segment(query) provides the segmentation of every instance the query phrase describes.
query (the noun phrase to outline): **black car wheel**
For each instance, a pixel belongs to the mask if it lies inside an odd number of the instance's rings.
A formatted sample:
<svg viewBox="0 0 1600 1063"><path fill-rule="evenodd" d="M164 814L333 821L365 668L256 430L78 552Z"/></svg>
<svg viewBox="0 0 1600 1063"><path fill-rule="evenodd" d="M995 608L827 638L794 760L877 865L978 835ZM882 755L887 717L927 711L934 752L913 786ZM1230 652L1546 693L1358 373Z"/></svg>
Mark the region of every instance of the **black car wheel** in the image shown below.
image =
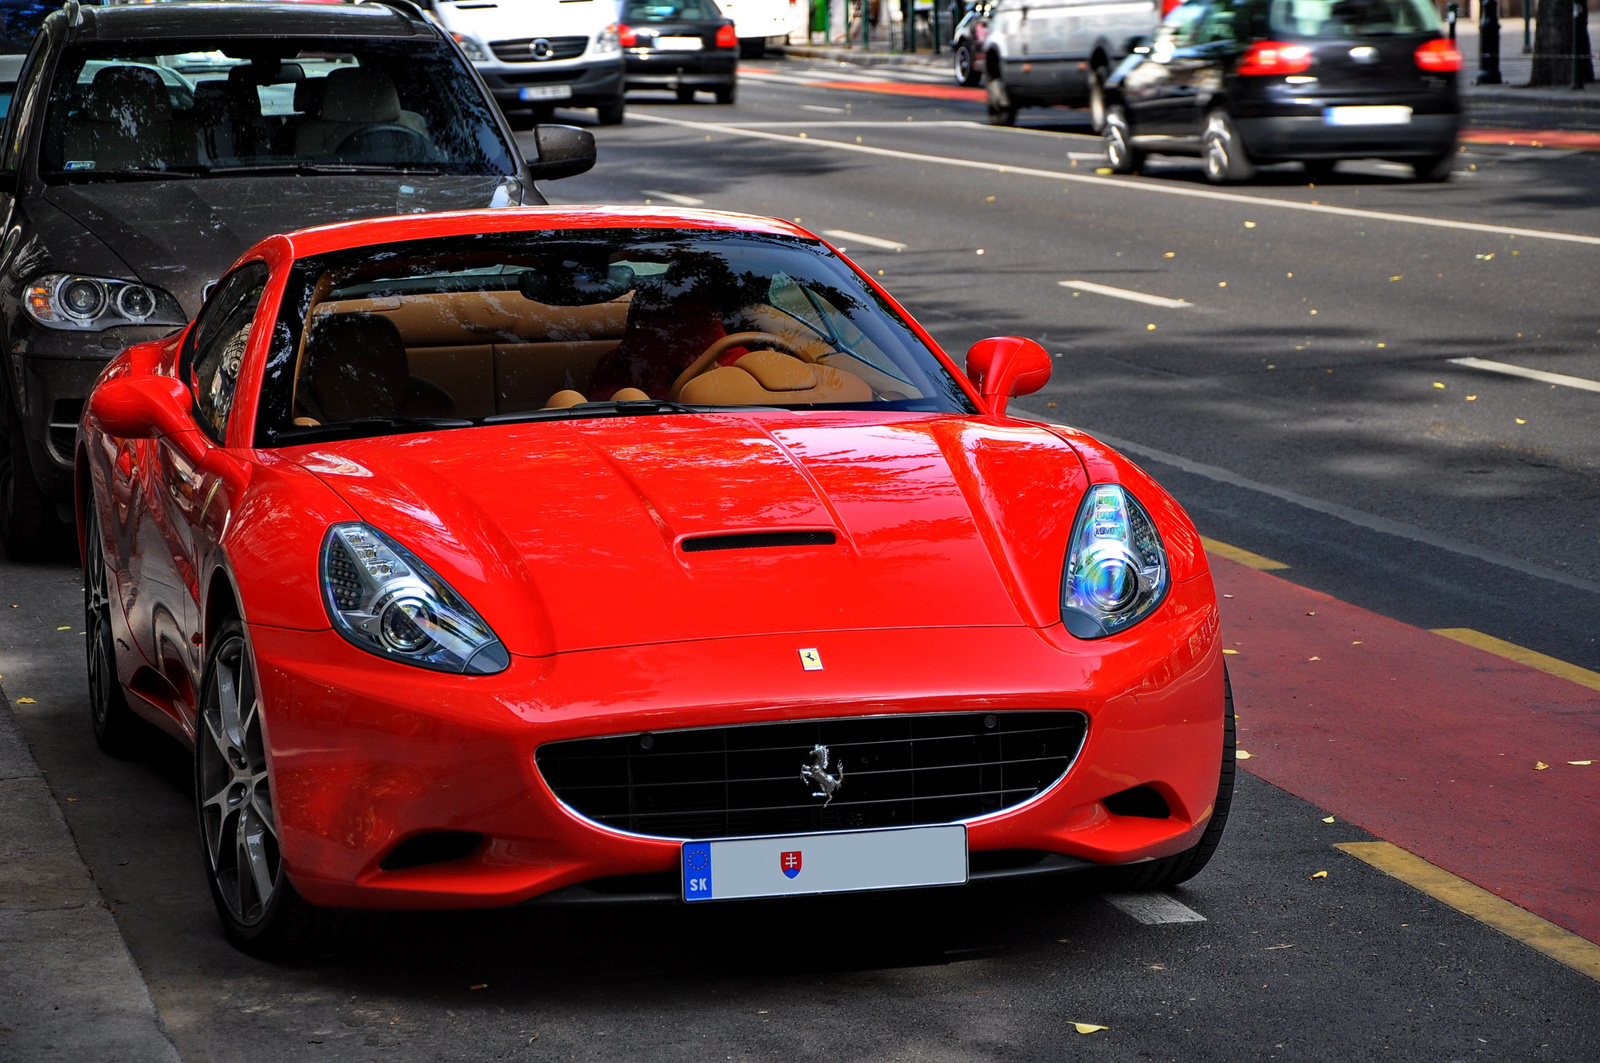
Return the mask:
<svg viewBox="0 0 1600 1063"><path fill-rule="evenodd" d="M1415 180L1421 182L1440 183L1449 181L1454 167L1455 152L1453 151L1411 162Z"/></svg>
<svg viewBox="0 0 1600 1063"><path fill-rule="evenodd" d="M1126 109L1120 104L1114 104L1108 107L1102 127L1102 140L1110 168L1116 173L1129 174L1138 172L1143 162L1143 155L1132 144Z"/></svg>
<svg viewBox="0 0 1600 1063"><path fill-rule="evenodd" d="M1313 183L1324 182L1331 178L1335 170L1336 160L1318 159L1314 160L1304 160L1302 164L1306 172L1309 181Z"/></svg>
<svg viewBox="0 0 1600 1063"><path fill-rule="evenodd" d="M596 108L598 124L602 126L615 126L623 123L625 112L625 100L620 96L613 101Z"/></svg>
<svg viewBox="0 0 1600 1063"><path fill-rule="evenodd" d="M313 907L299 897L285 873L266 754L261 709L251 654L240 621L230 620L215 634L204 677L195 746L194 787L197 816L210 891L229 940L246 952L266 956L290 955L333 941L349 926L346 914Z"/></svg>
<svg viewBox="0 0 1600 1063"><path fill-rule="evenodd" d="M40 488L34 475L26 442L18 424L9 416L0 425L0 544L10 560L20 562L51 560L61 556L66 528L58 517L56 503Z"/></svg>
<svg viewBox="0 0 1600 1063"><path fill-rule="evenodd" d="M691 104L695 101L696 91L693 87L682 86L676 90L676 97L679 103L684 104Z"/></svg>
<svg viewBox="0 0 1600 1063"><path fill-rule="evenodd" d="M1217 849L1227 824L1235 787L1236 767L1236 737L1235 712L1230 681L1224 672L1224 716L1222 760L1217 793L1210 820L1196 845L1172 856L1142 863L1107 869L1105 887L1112 891L1159 890L1169 888L1193 878L1203 870Z"/></svg>
<svg viewBox="0 0 1600 1063"><path fill-rule="evenodd" d="M954 53L954 74L957 84L964 87L976 87L982 82L981 70L975 62L970 43L965 40L957 44Z"/></svg>
<svg viewBox="0 0 1600 1063"><path fill-rule="evenodd" d="M1015 126L1019 108L1012 100L996 63L995 68L990 70L987 79L988 115L990 125L1005 126Z"/></svg>
<svg viewBox="0 0 1600 1063"><path fill-rule="evenodd" d="M131 757L140 753L143 725L130 708L119 679L111 610L110 575L106 564L101 532L93 502L89 499L84 530L85 541L83 566L86 658L92 732L99 747L113 757Z"/></svg>
<svg viewBox="0 0 1600 1063"><path fill-rule="evenodd" d="M722 105L731 105L735 103L737 98L737 83L732 83L727 86L719 88L715 90L715 99L717 104Z"/></svg>
<svg viewBox="0 0 1600 1063"><path fill-rule="evenodd" d="M1240 182L1250 179L1256 171L1249 159L1235 125L1225 110L1218 108L1208 114L1203 135L1203 160L1205 176L1210 182L1219 184Z"/></svg>

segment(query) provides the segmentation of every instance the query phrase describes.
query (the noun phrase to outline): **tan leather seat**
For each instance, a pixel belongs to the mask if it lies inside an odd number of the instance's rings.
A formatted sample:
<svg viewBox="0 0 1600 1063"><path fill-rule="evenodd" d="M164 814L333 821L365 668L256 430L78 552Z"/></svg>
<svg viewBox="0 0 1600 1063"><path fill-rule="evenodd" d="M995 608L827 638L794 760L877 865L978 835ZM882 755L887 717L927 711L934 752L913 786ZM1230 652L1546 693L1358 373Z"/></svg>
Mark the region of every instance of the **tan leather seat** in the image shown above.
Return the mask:
<svg viewBox="0 0 1600 1063"><path fill-rule="evenodd" d="M296 398L309 414L323 423L353 420L362 417L405 415L447 417L456 416L455 405L447 393L434 382L410 375L405 347L394 324L380 315L348 314L315 318L307 342Z"/></svg>
<svg viewBox="0 0 1600 1063"><path fill-rule="evenodd" d="M65 137L65 161L70 164L90 162L97 171L132 167L161 166L181 161L175 158L171 106L166 87L157 72L140 66L106 66L96 73L84 96L82 108L68 121Z"/></svg>
<svg viewBox="0 0 1600 1063"><path fill-rule="evenodd" d="M314 118L301 117L296 126L295 151L300 156L317 157L333 154L349 135L369 125L400 124L401 110L394 82L380 70L367 67L335 69L324 78ZM307 89L304 96L309 103L317 90Z"/></svg>
<svg viewBox="0 0 1600 1063"><path fill-rule="evenodd" d="M689 404L726 405L799 405L825 403L862 403L873 401L873 389L859 377L825 365L811 364L777 351L757 350L743 355L730 365L720 366L693 378L682 387L679 400Z"/></svg>

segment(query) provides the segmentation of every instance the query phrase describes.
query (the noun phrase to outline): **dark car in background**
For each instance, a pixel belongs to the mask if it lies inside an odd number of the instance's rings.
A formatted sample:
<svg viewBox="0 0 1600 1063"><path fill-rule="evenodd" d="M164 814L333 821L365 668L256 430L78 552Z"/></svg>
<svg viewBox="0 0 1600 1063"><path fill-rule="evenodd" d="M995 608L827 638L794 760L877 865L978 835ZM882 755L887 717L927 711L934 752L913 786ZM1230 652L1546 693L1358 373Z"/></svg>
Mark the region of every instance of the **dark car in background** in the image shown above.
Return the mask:
<svg viewBox="0 0 1600 1063"><path fill-rule="evenodd" d="M713 0L624 0L618 33L624 56L627 88L674 90L681 102L692 102L698 91L712 91L718 104L732 104L736 100L739 41L733 22L724 16Z"/></svg>
<svg viewBox="0 0 1600 1063"><path fill-rule="evenodd" d="M1437 14L1429 0L1194 0L1171 11L1152 42L1132 52L1109 80L1103 136L1112 170L1135 173L1149 152L1201 156L1207 178L1218 183L1248 180L1260 164L1301 161L1313 180L1327 176L1339 160L1374 157L1411 164L1418 180L1448 180L1462 118L1457 78L1462 56L1440 33Z"/></svg>
<svg viewBox="0 0 1600 1063"><path fill-rule="evenodd" d="M409 4L179 3L94 7L72 3L44 20L22 67L0 150L0 210L6 218L0 260L0 542L14 561L57 555L70 548L74 441L82 406L107 359L133 343L162 336L188 323L212 282L246 249L266 235L313 225L382 215L543 202L530 180L580 171L593 161L592 138L578 130L544 126L534 138L544 158L526 164L495 106L453 42Z"/></svg>

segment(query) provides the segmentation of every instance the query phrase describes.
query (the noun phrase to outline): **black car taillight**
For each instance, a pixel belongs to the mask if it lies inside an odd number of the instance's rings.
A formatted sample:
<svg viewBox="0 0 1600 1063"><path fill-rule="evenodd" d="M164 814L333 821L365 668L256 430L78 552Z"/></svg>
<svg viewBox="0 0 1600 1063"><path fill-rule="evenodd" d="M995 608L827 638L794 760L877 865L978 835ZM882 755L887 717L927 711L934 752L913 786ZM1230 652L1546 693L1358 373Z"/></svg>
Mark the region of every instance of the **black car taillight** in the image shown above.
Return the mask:
<svg viewBox="0 0 1600 1063"><path fill-rule="evenodd" d="M1301 73L1308 69L1312 62L1312 50L1309 46L1273 41L1260 41L1251 45L1240 59L1237 74L1247 76L1278 76Z"/></svg>
<svg viewBox="0 0 1600 1063"><path fill-rule="evenodd" d="M1458 49L1449 41L1444 39L1435 39L1423 43L1416 49L1415 60L1417 67L1427 72L1458 72L1462 64L1462 56Z"/></svg>

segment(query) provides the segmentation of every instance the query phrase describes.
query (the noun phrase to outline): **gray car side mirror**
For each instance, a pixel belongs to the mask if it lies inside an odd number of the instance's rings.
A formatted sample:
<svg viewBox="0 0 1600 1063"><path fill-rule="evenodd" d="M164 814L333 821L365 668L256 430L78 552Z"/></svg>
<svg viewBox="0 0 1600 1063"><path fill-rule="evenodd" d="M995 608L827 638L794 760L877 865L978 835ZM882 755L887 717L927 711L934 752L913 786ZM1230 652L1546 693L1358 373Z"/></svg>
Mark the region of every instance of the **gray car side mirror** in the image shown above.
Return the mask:
<svg viewBox="0 0 1600 1063"><path fill-rule="evenodd" d="M553 180L581 174L592 168L596 162L597 152L594 136L588 130L566 125L537 125L534 130L534 139L538 157L528 163L529 175L536 180Z"/></svg>

